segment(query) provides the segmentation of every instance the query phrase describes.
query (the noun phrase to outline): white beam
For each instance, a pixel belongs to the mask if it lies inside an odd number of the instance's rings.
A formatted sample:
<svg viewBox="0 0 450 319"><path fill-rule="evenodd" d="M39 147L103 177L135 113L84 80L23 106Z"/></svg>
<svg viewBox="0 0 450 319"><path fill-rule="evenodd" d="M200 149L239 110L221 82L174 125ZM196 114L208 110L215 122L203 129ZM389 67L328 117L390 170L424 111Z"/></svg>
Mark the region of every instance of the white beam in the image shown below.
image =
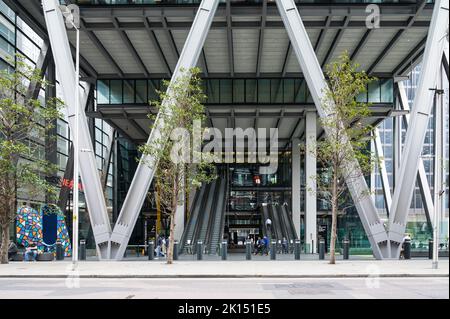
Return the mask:
<svg viewBox="0 0 450 319"><path fill-rule="evenodd" d="M325 78L312 46L309 38L300 16L297 8L293 0L276 0L277 6L287 31L294 50L308 85L310 91L320 117L325 119L328 115L322 105L327 85ZM386 231L380 220L375 206L370 196L361 196L369 193L369 189L365 180L361 173L358 179L347 180L347 185L353 198L362 223L372 247L373 252L375 257L379 259L383 258L383 254L389 257L389 253L386 248L388 239ZM346 165L346 169L354 171L360 171L359 163L355 159Z"/></svg>
<svg viewBox="0 0 450 319"><path fill-rule="evenodd" d="M122 259L130 237L135 225L147 193L153 178L159 159L151 156L144 156L140 161L124 202L118 219L111 236L111 257L117 260ZM219 0L203 0L199 6L189 34L186 40L181 54L171 79L172 84L182 74L182 69L188 70L196 65L207 35L209 31ZM155 126L150 135L146 145L148 145L161 138L160 132L164 126L163 120L158 116L155 122ZM164 101L161 103L169 103L169 101ZM170 92L170 84L168 89Z"/></svg>
<svg viewBox="0 0 450 319"><path fill-rule="evenodd" d="M428 218L433 224L433 220L432 216L434 211L434 207L433 200L424 165L422 157L419 157L418 169L418 173L417 175L419 187L421 191L422 199L424 206L425 212L428 216ZM400 106L403 110L410 111L408 100L403 82L397 82ZM410 119L409 114L404 114L404 121L406 130L408 130ZM399 183L397 187L402 187Z"/></svg>
<svg viewBox="0 0 450 319"><path fill-rule="evenodd" d="M111 231L106 205L99 173L96 166L95 154L84 110L84 104L75 105L75 70L64 21L62 14L59 9L59 2L56 0L43 0L42 2L45 19L57 72L66 105L66 111L69 118L69 127L74 130L75 122L74 115L78 109L80 122L79 125L80 169L80 173L84 188L84 192L99 257L100 258L108 258L108 243ZM80 92L81 97L78 101L86 101L89 90L87 89L84 93Z"/></svg>
<svg viewBox="0 0 450 319"><path fill-rule="evenodd" d="M383 192L385 201L387 214L389 215L392 202L392 198L390 188L389 181L385 164L384 154L378 128L375 128L374 132L375 138L375 147L377 155L379 161L378 164L380 172L381 179Z"/></svg>
<svg viewBox="0 0 450 319"><path fill-rule="evenodd" d="M448 14L449 0L436 0L435 3L430 27L428 33L427 41L423 58L421 73L419 83L413 105L411 116L410 125L407 131L404 150L402 156L403 160L400 167L399 176L399 187L395 188L389 224L389 235L392 257L398 257L400 253L401 244L404 237L408 213L415 185L418 167L428 123L429 116L432 108L434 91L429 90L436 87L436 76L441 66L446 34L448 26Z"/></svg>
<svg viewBox="0 0 450 319"><path fill-rule="evenodd" d="M316 112L306 112L305 133L306 146L305 157L305 176L306 180L305 195L305 242L310 249L307 253L317 253L317 180L316 182L317 174L317 160L315 155L317 142L317 116Z"/></svg>
<svg viewBox="0 0 450 319"><path fill-rule="evenodd" d="M300 144L300 140L297 138L292 140L292 151L291 155L292 157L291 161L292 167L292 193L291 197L292 203L292 217L296 233L298 238L300 238L300 234L301 208L301 163Z"/></svg>

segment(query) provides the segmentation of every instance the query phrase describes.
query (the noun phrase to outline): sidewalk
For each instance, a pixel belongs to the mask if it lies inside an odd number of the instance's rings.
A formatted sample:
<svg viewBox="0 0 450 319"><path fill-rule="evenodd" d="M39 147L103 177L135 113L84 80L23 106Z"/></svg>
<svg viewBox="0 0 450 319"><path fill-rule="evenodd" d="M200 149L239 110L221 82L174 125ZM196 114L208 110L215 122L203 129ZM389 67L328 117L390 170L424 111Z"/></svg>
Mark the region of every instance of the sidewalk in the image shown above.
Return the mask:
<svg viewBox="0 0 450 319"><path fill-rule="evenodd" d="M0 278L65 278L69 276L78 276L82 278L246 278L257 277L280 278L328 278L386 277L449 277L449 259L439 261L439 269L431 269L431 260L424 259L422 260L386 260L382 261L370 260L338 260L336 265L331 265L326 261L304 260L296 261L292 260L288 261L260 261L256 260L248 261L238 261L234 260L224 261L175 261L173 265L168 265L163 261L89 261L79 262L77 270L71 271L71 261L35 262L15 262L5 265L0 265Z"/></svg>

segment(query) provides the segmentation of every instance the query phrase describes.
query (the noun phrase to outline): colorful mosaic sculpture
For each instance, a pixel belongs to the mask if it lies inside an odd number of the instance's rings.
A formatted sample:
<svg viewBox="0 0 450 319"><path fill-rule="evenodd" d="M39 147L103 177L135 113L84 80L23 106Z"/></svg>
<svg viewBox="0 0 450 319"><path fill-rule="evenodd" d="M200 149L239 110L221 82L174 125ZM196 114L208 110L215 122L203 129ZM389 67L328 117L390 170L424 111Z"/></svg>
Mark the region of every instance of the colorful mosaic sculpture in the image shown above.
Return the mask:
<svg viewBox="0 0 450 319"><path fill-rule="evenodd" d="M48 251L55 252L55 246L47 246L43 244L42 221L43 214L57 214L57 239L61 241L65 256L68 257L72 254L70 239L65 221L65 217L61 211L57 208L50 208L49 206L45 205L40 213L31 207L22 207L18 209L16 222L17 244L27 247L33 244L37 245L39 251Z"/></svg>

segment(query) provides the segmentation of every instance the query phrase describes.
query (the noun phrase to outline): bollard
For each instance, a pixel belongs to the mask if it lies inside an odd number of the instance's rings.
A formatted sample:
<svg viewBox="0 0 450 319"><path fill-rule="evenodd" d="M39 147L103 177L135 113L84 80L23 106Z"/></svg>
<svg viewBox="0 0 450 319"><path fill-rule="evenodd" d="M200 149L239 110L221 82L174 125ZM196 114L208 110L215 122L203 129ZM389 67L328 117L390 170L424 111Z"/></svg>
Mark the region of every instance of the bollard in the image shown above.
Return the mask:
<svg viewBox="0 0 450 319"><path fill-rule="evenodd" d="M349 258L349 241L348 239L344 239L343 244L343 256L344 260L348 260Z"/></svg>
<svg viewBox="0 0 450 319"><path fill-rule="evenodd" d="M80 244L79 259L82 260L86 260L86 241L84 240L80 240Z"/></svg>
<svg viewBox="0 0 450 319"><path fill-rule="evenodd" d="M295 240L294 248L294 252L295 260L300 260L301 245L301 241L297 239L298 240Z"/></svg>
<svg viewBox="0 0 450 319"><path fill-rule="evenodd" d="M325 258L325 241L324 239L320 239L319 244L319 258L320 260L324 260Z"/></svg>
<svg viewBox="0 0 450 319"><path fill-rule="evenodd" d="M270 258L272 260L276 260L276 244L277 244L275 240L273 240L271 241Z"/></svg>
<svg viewBox="0 0 450 319"><path fill-rule="evenodd" d="M251 260L251 247L252 249L251 244L252 244L251 241L246 241L246 260Z"/></svg>
<svg viewBox="0 0 450 319"><path fill-rule="evenodd" d="M64 254L62 244L60 240L57 240L56 245L56 260L64 260Z"/></svg>
<svg viewBox="0 0 450 319"><path fill-rule="evenodd" d="M179 244L178 240L176 240L174 241L173 250L173 260L178 260L178 248Z"/></svg>
<svg viewBox="0 0 450 319"><path fill-rule="evenodd" d="M411 259L411 240L409 239L405 239L404 244L403 251L403 255L405 260L407 259Z"/></svg>
<svg viewBox="0 0 450 319"><path fill-rule="evenodd" d="M155 244L153 240L152 240L148 242L148 260L153 260L154 258L154 248L155 250L154 246Z"/></svg>
<svg viewBox="0 0 450 319"><path fill-rule="evenodd" d="M428 254L428 259L431 259L429 260L433 259L433 249L434 241L433 239L429 239Z"/></svg>
<svg viewBox="0 0 450 319"><path fill-rule="evenodd" d="M222 241L221 246L221 259L223 260L227 260L227 241Z"/></svg>
<svg viewBox="0 0 450 319"><path fill-rule="evenodd" d="M197 243L196 251L197 253L197 260L202 260L203 256L203 243L200 239Z"/></svg>

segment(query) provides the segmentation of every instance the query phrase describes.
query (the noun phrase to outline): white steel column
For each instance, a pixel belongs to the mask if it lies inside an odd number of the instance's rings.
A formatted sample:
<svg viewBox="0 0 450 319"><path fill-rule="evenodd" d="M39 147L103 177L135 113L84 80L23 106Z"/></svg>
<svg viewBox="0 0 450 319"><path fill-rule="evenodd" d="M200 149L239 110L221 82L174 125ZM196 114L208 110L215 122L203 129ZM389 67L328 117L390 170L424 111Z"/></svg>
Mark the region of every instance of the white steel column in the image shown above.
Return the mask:
<svg viewBox="0 0 450 319"><path fill-rule="evenodd" d="M375 138L375 147L378 159L379 159L379 168L381 179L383 191L386 207L387 214L389 215L392 202L392 198L390 188L389 181L385 164L384 154L378 128L375 128L374 132Z"/></svg>
<svg viewBox="0 0 450 319"><path fill-rule="evenodd" d="M425 211L429 219L433 225L434 204L432 196L426 173L424 166L422 157L419 157L418 172L417 177L419 186L421 193ZM397 83L398 91L399 95L400 105L403 110L410 111L409 105L407 97L405 88L403 82ZM404 114L404 120L406 131L408 129L410 118L409 114ZM399 184L398 187L402 187Z"/></svg>
<svg viewBox="0 0 450 319"><path fill-rule="evenodd" d="M445 42L446 33L448 26L448 14L449 0L436 0L427 39L425 51L423 57L421 75L412 110L410 125L407 132L403 154L403 160L400 167L399 178L399 184L394 193L389 225L389 235L392 257L397 258L400 254L400 250L406 226L407 217L415 185L418 167L429 118L432 106L434 92L429 89L436 87L436 74L440 70Z"/></svg>
<svg viewBox="0 0 450 319"><path fill-rule="evenodd" d="M45 19L57 72L67 108L66 109L69 119L69 127L73 132L75 127L75 121L74 116L78 108L79 116L79 130L78 139L80 150L79 158L80 160L80 173L83 184L86 201L99 258L109 258L108 253L108 245L111 229L107 213L106 205L98 170L96 166L95 155L84 109L85 104L75 105L75 70L68 39L62 14L59 8L59 2L56 0L43 0L42 2ZM80 101L86 100L89 90L80 93ZM82 97L85 93L86 97Z"/></svg>
<svg viewBox="0 0 450 319"><path fill-rule="evenodd" d="M122 259L124 253L130 237L135 225L155 172L155 169L158 164L158 158L148 156L144 156L140 161L124 202L118 219L111 236L111 257L117 260ZM182 69L188 70L196 65L215 14L219 0L203 0L200 4L188 36L186 40L178 62L171 79L172 83L182 74ZM150 144L161 138L160 131L164 127L164 123L158 116L155 125L146 144ZM170 101L164 101L161 103L167 103Z"/></svg>
<svg viewBox="0 0 450 319"><path fill-rule="evenodd" d="M324 93L327 87L326 80L316 56L310 40L297 9L293 0L276 0L277 6L289 36L291 43L300 65L320 117L323 118L328 116L325 110L322 106L324 99ZM381 259L385 256L389 256L389 252L387 248L388 237L385 229L379 218L375 205L370 196L365 194L369 194L369 189L365 180L362 174L360 174L361 178L346 182L352 196L361 221L372 247L374 255L377 259ZM359 163L355 159L346 165L346 169L356 171L360 171Z"/></svg>
<svg viewBox="0 0 450 319"><path fill-rule="evenodd" d="M305 135L306 139L305 164L305 176L306 180L305 191L305 242L309 249L308 253L317 253L317 184L316 180L317 176L317 162L315 152L317 142L317 117L316 112L306 112L306 122Z"/></svg>
<svg viewBox="0 0 450 319"><path fill-rule="evenodd" d="M300 143L300 139L296 138L292 140L291 166L292 164L292 193L291 197L292 211L292 217L295 228L296 233L298 238L300 238L301 214L301 166Z"/></svg>

